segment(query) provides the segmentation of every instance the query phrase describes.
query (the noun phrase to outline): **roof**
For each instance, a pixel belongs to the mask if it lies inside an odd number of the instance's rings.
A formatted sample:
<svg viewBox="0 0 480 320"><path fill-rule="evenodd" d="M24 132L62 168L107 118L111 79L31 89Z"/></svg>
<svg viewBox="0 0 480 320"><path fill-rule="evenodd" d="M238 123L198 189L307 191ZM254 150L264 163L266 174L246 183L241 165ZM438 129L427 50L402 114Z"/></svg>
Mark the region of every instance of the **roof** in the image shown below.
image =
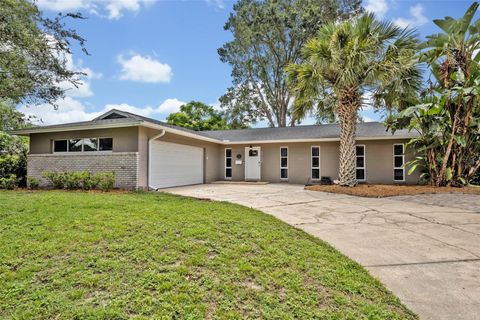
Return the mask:
<svg viewBox="0 0 480 320"><path fill-rule="evenodd" d="M327 139L338 140L340 136L340 124L321 124L319 125L310 125L290 127L274 128L254 128L234 130L210 131L200 132L204 136L220 140L226 142L254 141L297 140L304 140ZM358 123L356 133L357 139L368 138L368 139L377 138L391 138L395 137L410 138L416 136L412 133L410 133L406 130L397 130L393 136L382 123L376 122L369 122L367 123Z"/></svg>
<svg viewBox="0 0 480 320"><path fill-rule="evenodd" d="M201 140L205 140L222 144L235 144L255 142L261 142L268 143L272 142L307 141L335 141L339 140L340 134L340 128L339 124L327 124L274 128L253 128L233 130L203 131L196 131L176 126L157 120L128 112L113 109L90 121L86 121L70 123L35 127L13 131L12 134L27 135L33 133L81 130L135 126L143 126L155 128ZM358 123L356 133L357 140L405 139L415 137L415 134L406 130L398 130L393 134L387 131L384 125L378 122L369 122L367 123Z"/></svg>

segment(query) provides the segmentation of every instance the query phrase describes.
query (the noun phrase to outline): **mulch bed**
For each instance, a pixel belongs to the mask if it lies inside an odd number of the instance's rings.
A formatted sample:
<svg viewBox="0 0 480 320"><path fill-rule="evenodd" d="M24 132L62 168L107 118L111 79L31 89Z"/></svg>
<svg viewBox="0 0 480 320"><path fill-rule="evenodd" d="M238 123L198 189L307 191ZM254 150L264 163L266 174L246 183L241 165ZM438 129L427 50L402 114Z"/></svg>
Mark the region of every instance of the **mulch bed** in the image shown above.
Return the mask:
<svg viewBox="0 0 480 320"><path fill-rule="evenodd" d="M345 194L363 197L379 198L386 197L406 195L427 194L446 193L476 194L480 195L480 187L476 186L460 188L450 187L436 187L425 185L391 185L369 184L360 184L355 187L346 187L335 185L317 185L304 187L308 190L325 192Z"/></svg>

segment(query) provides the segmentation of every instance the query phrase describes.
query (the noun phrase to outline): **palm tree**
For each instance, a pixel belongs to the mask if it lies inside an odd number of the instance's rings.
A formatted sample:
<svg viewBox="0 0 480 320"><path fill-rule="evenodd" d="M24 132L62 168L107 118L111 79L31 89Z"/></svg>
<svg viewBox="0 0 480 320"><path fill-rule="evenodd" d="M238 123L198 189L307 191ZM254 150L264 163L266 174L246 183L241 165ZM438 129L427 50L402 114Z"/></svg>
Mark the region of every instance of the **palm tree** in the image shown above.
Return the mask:
<svg viewBox="0 0 480 320"><path fill-rule="evenodd" d="M389 108L400 108L419 89L421 78L417 56L418 39L414 32L405 28L401 28L389 22L381 22L376 20L373 14L369 13L339 24L331 23L321 28L317 36L306 43L302 53L303 63L288 65L287 70L291 87L295 95L294 113L296 118L302 118L311 110L332 110L324 104L324 98L329 95L333 98L334 104L333 109L340 122L340 166L339 173L340 185L353 186L357 185L355 167L355 135L358 112L364 103L364 95L368 90L372 93L375 106L383 105Z"/></svg>

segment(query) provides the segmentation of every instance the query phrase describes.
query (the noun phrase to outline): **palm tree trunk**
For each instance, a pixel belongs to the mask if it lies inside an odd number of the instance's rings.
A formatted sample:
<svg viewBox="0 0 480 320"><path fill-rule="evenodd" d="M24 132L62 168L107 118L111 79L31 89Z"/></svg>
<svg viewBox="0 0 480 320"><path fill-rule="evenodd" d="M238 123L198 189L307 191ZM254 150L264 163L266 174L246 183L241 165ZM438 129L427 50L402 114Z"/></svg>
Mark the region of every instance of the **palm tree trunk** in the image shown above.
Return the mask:
<svg viewBox="0 0 480 320"><path fill-rule="evenodd" d="M338 109L338 114L340 122L340 160L339 175L340 185L353 187L357 184L356 175L356 160L355 139L357 115L360 104L360 96L357 91L347 90L343 90L340 95L340 99Z"/></svg>

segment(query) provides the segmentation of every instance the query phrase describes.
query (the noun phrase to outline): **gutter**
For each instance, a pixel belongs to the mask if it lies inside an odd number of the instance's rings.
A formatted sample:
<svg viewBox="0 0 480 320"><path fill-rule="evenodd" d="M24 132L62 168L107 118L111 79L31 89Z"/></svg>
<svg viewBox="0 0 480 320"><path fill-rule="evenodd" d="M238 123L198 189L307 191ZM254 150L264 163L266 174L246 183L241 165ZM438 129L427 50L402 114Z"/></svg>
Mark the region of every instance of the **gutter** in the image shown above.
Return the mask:
<svg viewBox="0 0 480 320"><path fill-rule="evenodd" d="M222 140L201 135L194 132L190 132L140 120L140 121L123 122L102 124L87 124L83 125L49 128L36 127L36 128L16 130L7 132L13 134L27 136L34 133L42 133L59 132L83 130L102 129L116 128L138 126L160 130L163 132L162 136L167 132L186 137L198 140L205 141L222 145L260 144L277 143L319 142L340 141L340 137L322 138L292 139L270 140L248 140L238 141ZM356 137L356 141L381 140L411 139L415 136L407 135L388 135L382 136Z"/></svg>
<svg viewBox="0 0 480 320"><path fill-rule="evenodd" d="M307 139L294 139L272 140L254 140L236 141L224 140L219 143L225 145L229 145L258 144L281 143L293 143L316 142L336 142L340 141L340 138L311 138ZM390 136L356 137L355 140L358 141L384 140L398 140L411 139L416 138L411 136L397 136L394 135Z"/></svg>
<svg viewBox="0 0 480 320"><path fill-rule="evenodd" d="M152 141L157 139L165 135L166 132L165 129L162 129L162 132L148 139L148 155L147 159L148 163L147 184L148 188L152 188L150 187L151 175L151 149Z"/></svg>
<svg viewBox="0 0 480 320"><path fill-rule="evenodd" d="M10 134L25 136L29 136L30 134L37 133L44 133L59 132L72 131L85 130L100 129L115 128L124 127L141 126L143 121L136 121L134 122L121 122L117 123L95 124L91 124L74 126L56 127L52 128L46 127L36 127L29 129L24 129L9 131L7 132Z"/></svg>

